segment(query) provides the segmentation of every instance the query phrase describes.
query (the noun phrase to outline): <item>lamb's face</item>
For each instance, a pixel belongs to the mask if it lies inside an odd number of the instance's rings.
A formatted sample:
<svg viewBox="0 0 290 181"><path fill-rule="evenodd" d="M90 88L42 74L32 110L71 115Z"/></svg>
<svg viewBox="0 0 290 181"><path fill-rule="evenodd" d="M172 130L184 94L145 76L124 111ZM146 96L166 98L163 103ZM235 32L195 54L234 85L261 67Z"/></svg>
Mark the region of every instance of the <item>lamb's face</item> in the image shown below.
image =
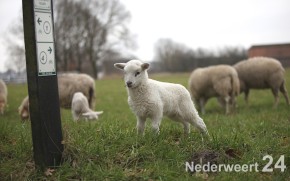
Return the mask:
<svg viewBox="0 0 290 181"><path fill-rule="evenodd" d="M126 63L120 63L114 64L115 67L124 71L124 77L125 85L129 88L135 88L139 86L142 82L147 80L148 78L147 69L149 68L149 64L147 63L142 63L141 61L137 60L132 60Z"/></svg>

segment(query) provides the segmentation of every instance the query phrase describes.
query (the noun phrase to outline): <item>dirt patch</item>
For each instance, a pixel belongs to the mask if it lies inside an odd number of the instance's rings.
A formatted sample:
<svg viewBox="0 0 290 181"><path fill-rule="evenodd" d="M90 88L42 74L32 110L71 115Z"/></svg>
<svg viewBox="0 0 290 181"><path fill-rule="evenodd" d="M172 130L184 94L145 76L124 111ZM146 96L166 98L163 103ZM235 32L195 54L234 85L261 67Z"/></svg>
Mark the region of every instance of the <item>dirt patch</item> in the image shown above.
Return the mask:
<svg viewBox="0 0 290 181"><path fill-rule="evenodd" d="M196 165L198 164L202 166L205 165L205 169L209 169L207 167L212 165L215 164L217 165L220 158L221 157L219 153L215 151L209 150L204 150L202 151L193 153L193 154L189 162L190 163L194 163L194 165ZM189 171L192 173L196 172L194 167L193 170Z"/></svg>
<svg viewBox="0 0 290 181"><path fill-rule="evenodd" d="M212 165L217 165L226 163L229 160L237 159L241 159L243 155L244 154L240 151L236 149L231 148L227 148L222 151L224 152L219 152L212 150L204 150L193 153L191 157L188 162L190 165L191 170L189 170L190 173L194 173L200 170L194 170L196 169L195 165L200 165L202 168L202 170L206 170L206 172L210 172Z"/></svg>

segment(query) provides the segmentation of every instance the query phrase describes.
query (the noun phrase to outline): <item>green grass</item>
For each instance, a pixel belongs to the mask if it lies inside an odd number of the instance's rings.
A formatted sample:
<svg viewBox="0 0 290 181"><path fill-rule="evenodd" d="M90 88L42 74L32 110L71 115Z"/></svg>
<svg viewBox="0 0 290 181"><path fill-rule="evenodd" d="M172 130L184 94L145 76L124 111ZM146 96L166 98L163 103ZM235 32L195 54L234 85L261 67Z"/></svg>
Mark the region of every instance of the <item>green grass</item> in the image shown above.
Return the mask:
<svg viewBox="0 0 290 181"><path fill-rule="evenodd" d="M61 109L64 143L63 164L53 172L51 176L46 176L44 172L35 168L33 158L30 122L21 122L17 112L17 108L27 93L27 85L8 85L9 95L8 99L9 105L5 115L0 117L0 180L122 180L203 180L205 176L208 180L290 180L290 107L286 105L282 95L277 109L272 108L274 100L270 90L256 91L251 91L248 107L243 100L243 96L239 96L238 101L239 106L236 112L228 116L224 115L224 110L218 106L215 99L210 100L206 106L207 113L203 117L212 139L202 142L200 134L193 128L189 137L184 137L182 126L165 118L161 125L161 133L157 136L152 134L149 120L147 124L145 137L138 137L135 130L136 120L127 103L127 95L122 78L112 78L96 81L96 89L97 95L96 110L103 110L104 114L100 117L99 121L89 122L73 122L70 110ZM285 155L286 172L282 173L276 168L273 173L253 172L224 172L201 174L192 174L185 171L185 162L190 160L193 154L205 150L212 150L220 155L219 163L238 164L252 164L258 162L260 171L267 162L261 159L266 155L272 155L274 159L273 166L281 155ZM157 80L180 83L186 86L189 74L173 74L171 75L157 75L152 77ZM238 156L228 157L225 152L231 148ZM287 88L290 93L290 69L286 74L287 82Z"/></svg>

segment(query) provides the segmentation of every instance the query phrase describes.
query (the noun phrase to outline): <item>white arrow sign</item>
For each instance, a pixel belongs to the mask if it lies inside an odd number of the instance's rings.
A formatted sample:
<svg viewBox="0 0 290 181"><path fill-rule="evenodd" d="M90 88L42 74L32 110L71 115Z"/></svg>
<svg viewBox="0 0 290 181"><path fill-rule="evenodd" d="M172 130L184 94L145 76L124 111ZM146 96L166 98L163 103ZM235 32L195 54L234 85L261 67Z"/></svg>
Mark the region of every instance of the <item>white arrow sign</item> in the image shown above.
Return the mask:
<svg viewBox="0 0 290 181"><path fill-rule="evenodd" d="M37 55L38 71L38 75L41 76L45 76L56 75L55 56L54 46L53 25L53 20L51 10L51 0L34 0L34 10L35 8L34 14L35 30L37 46Z"/></svg>
<svg viewBox="0 0 290 181"><path fill-rule="evenodd" d="M51 13L45 13L35 12L35 23L36 37L36 41L39 42L53 42L53 33L52 28L53 30L52 24L52 20Z"/></svg>

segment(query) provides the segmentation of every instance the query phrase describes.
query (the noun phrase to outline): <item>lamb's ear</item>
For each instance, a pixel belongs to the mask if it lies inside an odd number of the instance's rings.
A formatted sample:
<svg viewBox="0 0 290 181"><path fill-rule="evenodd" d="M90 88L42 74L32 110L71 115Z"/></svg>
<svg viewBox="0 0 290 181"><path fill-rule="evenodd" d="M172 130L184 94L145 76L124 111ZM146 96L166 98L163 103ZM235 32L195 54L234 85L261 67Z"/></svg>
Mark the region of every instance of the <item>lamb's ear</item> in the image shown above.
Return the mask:
<svg viewBox="0 0 290 181"><path fill-rule="evenodd" d="M143 63L141 66L142 70L145 70L149 68L149 64L147 63Z"/></svg>
<svg viewBox="0 0 290 181"><path fill-rule="evenodd" d="M89 118L92 113L93 112L85 112L87 113L82 113L82 116L86 118Z"/></svg>
<svg viewBox="0 0 290 181"><path fill-rule="evenodd" d="M96 111L95 114L99 115L103 114L103 111Z"/></svg>
<svg viewBox="0 0 290 181"><path fill-rule="evenodd" d="M126 63L115 63L114 66L116 68L123 70L126 65Z"/></svg>

